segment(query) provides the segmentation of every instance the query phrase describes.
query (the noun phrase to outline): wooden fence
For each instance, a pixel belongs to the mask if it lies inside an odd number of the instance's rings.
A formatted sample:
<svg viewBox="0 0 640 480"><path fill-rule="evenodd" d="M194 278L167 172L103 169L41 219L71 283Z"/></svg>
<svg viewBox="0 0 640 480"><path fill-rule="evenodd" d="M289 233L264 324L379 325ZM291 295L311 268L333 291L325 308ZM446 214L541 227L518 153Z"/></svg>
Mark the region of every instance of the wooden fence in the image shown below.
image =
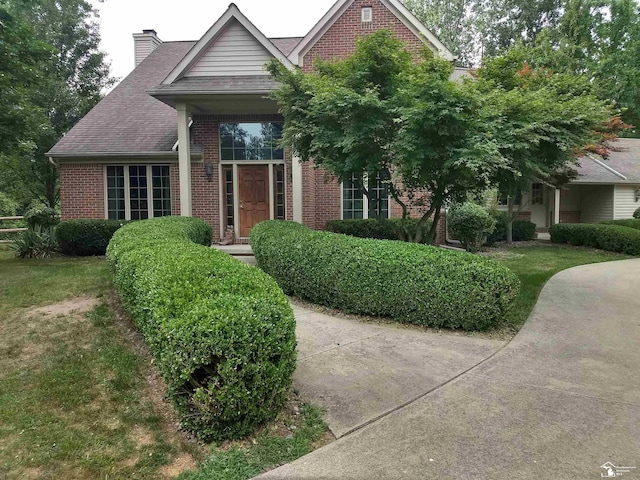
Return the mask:
<svg viewBox="0 0 640 480"><path fill-rule="evenodd" d="M27 230L26 228L0 228L0 235L4 233L18 233L23 232ZM23 216L13 216L11 217L0 217L0 222L5 221L17 221L25 219ZM5 244L12 243L13 240L6 240L0 239L0 244Z"/></svg>

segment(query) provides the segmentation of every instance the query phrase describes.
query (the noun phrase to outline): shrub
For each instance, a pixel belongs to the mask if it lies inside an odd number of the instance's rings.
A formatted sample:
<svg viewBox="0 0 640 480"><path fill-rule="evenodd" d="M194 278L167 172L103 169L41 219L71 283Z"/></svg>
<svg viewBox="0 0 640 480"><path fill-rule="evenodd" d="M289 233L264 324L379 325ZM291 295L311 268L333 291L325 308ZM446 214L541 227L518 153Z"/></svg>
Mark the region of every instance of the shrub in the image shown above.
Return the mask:
<svg viewBox="0 0 640 480"><path fill-rule="evenodd" d="M331 232L343 234L361 238L381 239L392 240L399 240L403 237L402 232L402 219L365 219L343 220L334 220L327 222L326 229ZM414 218L407 218L405 222L411 236L414 236L417 230L418 219ZM423 227L423 239L425 239L427 233L431 226L431 221L427 221Z"/></svg>
<svg viewBox="0 0 640 480"><path fill-rule="evenodd" d="M555 243L566 243L578 246L586 246L635 256L640 255L640 231L624 226L600 224L555 224L550 229L551 241Z"/></svg>
<svg viewBox="0 0 640 480"><path fill-rule="evenodd" d="M536 224L529 221L515 219L512 223L512 241L530 241L536 239ZM486 243L488 245L492 245L500 241L506 241L507 237L507 229L508 213L504 212L499 212L495 215L496 225L494 232L488 236Z"/></svg>
<svg viewBox="0 0 640 480"><path fill-rule="evenodd" d="M459 328L467 330L484 330L496 326L504 317L519 290L519 280L508 268L486 258L424 245L391 241L363 239L326 232L317 232L297 223L281 221L267 221L256 225L251 232L251 244L259 266L273 276L286 293L320 304L352 313L388 317L398 321L434 327Z"/></svg>
<svg viewBox="0 0 640 480"><path fill-rule="evenodd" d="M639 208L635 210L633 214L633 218L636 219L640 219L640 208Z"/></svg>
<svg viewBox="0 0 640 480"><path fill-rule="evenodd" d="M37 224L33 226L28 227L26 231L19 236L10 246L16 252L16 256L23 258L45 258L49 257L56 251L57 247L54 234L54 227Z"/></svg>
<svg viewBox="0 0 640 480"><path fill-rule="evenodd" d="M147 344L168 387L168 393L179 414L184 427L193 431L203 440L218 440L241 437L250 433L261 423L275 417L286 400L291 385L296 359L295 322L292 310L282 291L267 274L210 247L212 229L204 222L195 218L166 217L129 223L115 233L108 247L107 259L112 269L115 284L125 308L129 312Z"/></svg>
<svg viewBox="0 0 640 480"><path fill-rule="evenodd" d="M640 219L634 219L611 220L599 222L601 223L599 224L624 226L630 228L637 229L635 230L640 230Z"/></svg>
<svg viewBox="0 0 640 480"><path fill-rule="evenodd" d="M486 209L479 205L471 203L466 203L461 205L456 205L449 209L447 213L447 224L452 236L460 241L467 251L478 251L485 242L487 238L495 229L495 220Z"/></svg>
<svg viewBox="0 0 640 480"><path fill-rule="evenodd" d="M61 222L56 229L56 238L60 249L65 255L82 256L105 255L108 244L115 232L125 224L125 221L111 220L71 220Z"/></svg>
<svg viewBox="0 0 640 480"><path fill-rule="evenodd" d="M54 209L47 207L34 207L27 211L24 216L28 227L33 227L36 225L41 225L44 227L55 227L60 221L57 213Z"/></svg>

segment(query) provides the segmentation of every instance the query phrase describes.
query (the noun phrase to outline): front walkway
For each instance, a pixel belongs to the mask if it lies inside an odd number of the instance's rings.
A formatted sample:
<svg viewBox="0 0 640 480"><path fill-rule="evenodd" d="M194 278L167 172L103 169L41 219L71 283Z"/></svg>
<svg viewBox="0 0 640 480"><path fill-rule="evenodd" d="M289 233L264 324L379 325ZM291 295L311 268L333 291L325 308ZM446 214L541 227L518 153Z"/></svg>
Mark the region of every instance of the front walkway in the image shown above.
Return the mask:
<svg viewBox="0 0 640 480"><path fill-rule="evenodd" d="M297 324L296 333L298 344L298 363L294 378L294 385L304 399L321 406L326 410L324 417L334 435L339 438L388 413L404 406L466 371L496 352L505 343L501 341L451 334L426 333L422 330L395 325L370 323L334 317L293 305Z"/></svg>
<svg viewBox="0 0 640 480"><path fill-rule="evenodd" d="M599 467L609 461L616 466L639 467L624 476L629 479L640 478L640 259L575 267L560 273L548 282L530 319L509 345L477 367L404 407L290 464L265 474L261 478L288 479L507 479L594 479L607 472ZM383 369L379 378L381 391L390 377ZM424 380L417 375L410 381L417 386ZM401 350L388 352L390 363ZM334 377L326 377L327 384L335 383ZM305 360L302 354L301 369L305 369ZM424 368L430 369L429 361L425 359ZM347 383L348 379L338 375L340 381Z"/></svg>

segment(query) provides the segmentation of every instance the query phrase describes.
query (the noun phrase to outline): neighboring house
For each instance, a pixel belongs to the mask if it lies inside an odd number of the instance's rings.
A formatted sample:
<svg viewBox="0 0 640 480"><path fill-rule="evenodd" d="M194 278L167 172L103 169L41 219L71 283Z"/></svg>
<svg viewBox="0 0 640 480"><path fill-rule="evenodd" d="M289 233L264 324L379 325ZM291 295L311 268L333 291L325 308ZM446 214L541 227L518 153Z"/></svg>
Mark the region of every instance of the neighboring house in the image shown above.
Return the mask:
<svg viewBox="0 0 640 480"><path fill-rule="evenodd" d="M516 209L520 209L519 218L531 221L536 224L538 230L543 231L555 223L593 223L605 220L632 218L634 211L640 207L640 139L629 139L621 138L613 142L614 149L607 160L591 155L580 158L577 178L560 189L551 188L541 183L533 183L529 192L524 192L521 198L516 199ZM506 199L499 199L499 209L506 210Z"/></svg>
<svg viewBox="0 0 640 480"><path fill-rule="evenodd" d="M304 38L267 38L233 4L198 42L162 42L152 29L134 35L136 68L50 150L49 155L59 168L63 219L86 218L139 219L169 215L197 216L212 224L215 239L221 238L229 227L234 229L237 241L246 241L254 224L267 219L290 219L321 230L329 220L340 218L366 218L375 214L399 216L401 209L391 201L379 178L366 179L373 193L368 201L357 185L364 179L354 178L341 185L324 171L303 163L278 147L283 121L275 101L265 98L277 85L264 68L273 57L288 67L311 71L315 59L342 59L355 51L355 39L384 27L395 33L414 54L425 46L451 62L455 57L397 0L339 0Z"/></svg>

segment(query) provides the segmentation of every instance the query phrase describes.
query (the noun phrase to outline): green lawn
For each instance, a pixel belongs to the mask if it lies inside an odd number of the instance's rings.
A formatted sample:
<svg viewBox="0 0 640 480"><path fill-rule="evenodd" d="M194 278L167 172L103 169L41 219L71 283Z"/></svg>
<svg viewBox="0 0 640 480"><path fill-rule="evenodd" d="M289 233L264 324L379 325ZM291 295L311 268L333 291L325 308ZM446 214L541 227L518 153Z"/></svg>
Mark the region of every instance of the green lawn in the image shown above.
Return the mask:
<svg viewBox="0 0 640 480"><path fill-rule="evenodd" d="M561 271L572 267L586 264L626 259L631 257L621 254L586 248L563 245L550 245L514 247L506 247L490 249L485 255L507 266L517 274L521 281L521 291L507 319L507 328L517 331L528 318L544 285L552 276Z"/></svg>
<svg viewBox="0 0 640 480"><path fill-rule="evenodd" d="M174 477L182 473L185 479L247 479L269 467L297 458L327 440L326 427L317 409L296 403L252 438L218 447L197 444L176 429L175 417L163 397L163 388L147 379L157 375L148 357L140 352L139 337L127 333L126 324L107 307L112 288L105 259L95 258L76 259L63 257L41 260L14 259L12 251L0 245L0 478L100 479L123 478L149 479ZM210 456L200 467L196 464Z"/></svg>

